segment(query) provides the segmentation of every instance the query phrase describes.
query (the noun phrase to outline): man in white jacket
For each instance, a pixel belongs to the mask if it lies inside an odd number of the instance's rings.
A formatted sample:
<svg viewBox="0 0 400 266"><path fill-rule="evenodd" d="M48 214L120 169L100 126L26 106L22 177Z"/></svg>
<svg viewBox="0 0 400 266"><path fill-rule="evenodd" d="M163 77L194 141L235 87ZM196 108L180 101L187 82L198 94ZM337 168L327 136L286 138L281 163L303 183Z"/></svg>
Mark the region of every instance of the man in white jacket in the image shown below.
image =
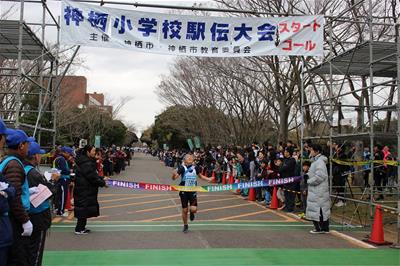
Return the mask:
<svg viewBox="0 0 400 266"><path fill-rule="evenodd" d="M309 233L316 234L321 234L329 232L330 204L329 183L329 177L326 166L327 160L325 156L321 154L321 146L313 143L310 147L310 154L312 158L312 163L308 173L309 177L307 181L308 187L308 191L306 215L307 218L313 221L315 228Z"/></svg>

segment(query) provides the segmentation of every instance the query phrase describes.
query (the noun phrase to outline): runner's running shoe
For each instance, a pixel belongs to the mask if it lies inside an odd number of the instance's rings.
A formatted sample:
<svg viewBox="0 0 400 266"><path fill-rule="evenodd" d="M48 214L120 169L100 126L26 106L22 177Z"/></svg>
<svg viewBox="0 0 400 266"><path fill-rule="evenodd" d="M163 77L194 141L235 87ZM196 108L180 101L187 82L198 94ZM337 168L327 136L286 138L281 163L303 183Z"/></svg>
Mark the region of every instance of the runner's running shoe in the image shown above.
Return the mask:
<svg viewBox="0 0 400 266"><path fill-rule="evenodd" d="M89 234L90 230L86 229L82 231L75 231L75 234L78 235L85 235Z"/></svg>
<svg viewBox="0 0 400 266"><path fill-rule="evenodd" d="M195 218L195 214L192 212L190 212L190 221L193 221Z"/></svg>
<svg viewBox="0 0 400 266"><path fill-rule="evenodd" d="M188 233L188 225L184 225L183 231L184 233Z"/></svg>
<svg viewBox="0 0 400 266"><path fill-rule="evenodd" d="M318 231L314 229L309 232L312 234L324 234L328 232L322 231Z"/></svg>

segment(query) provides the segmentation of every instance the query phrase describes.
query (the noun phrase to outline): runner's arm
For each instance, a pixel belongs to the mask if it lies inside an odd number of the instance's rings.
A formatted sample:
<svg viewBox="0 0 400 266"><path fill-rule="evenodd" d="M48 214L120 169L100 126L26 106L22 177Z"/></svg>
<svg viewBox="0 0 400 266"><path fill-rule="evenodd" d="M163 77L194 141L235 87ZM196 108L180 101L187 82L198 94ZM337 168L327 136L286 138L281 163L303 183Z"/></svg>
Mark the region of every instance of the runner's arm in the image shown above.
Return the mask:
<svg viewBox="0 0 400 266"><path fill-rule="evenodd" d="M198 174L199 177L204 180L208 182L212 182L213 178L212 177L208 177L201 174Z"/></svg>
<svg viewBox="0 0 400 266"><path fill-rule="evenodd" d="M179 173L178 175L177 170L174 170L173 174L172 175L172 180L176 180L179 176Z"/></svg>

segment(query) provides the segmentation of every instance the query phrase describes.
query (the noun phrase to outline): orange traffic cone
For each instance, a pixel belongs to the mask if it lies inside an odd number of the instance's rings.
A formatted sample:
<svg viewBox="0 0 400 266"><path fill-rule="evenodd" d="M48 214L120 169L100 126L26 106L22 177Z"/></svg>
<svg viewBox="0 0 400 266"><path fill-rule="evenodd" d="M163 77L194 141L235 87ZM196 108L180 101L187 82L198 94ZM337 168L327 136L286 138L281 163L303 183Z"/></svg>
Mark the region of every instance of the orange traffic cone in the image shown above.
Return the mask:
<svg viewBox="0 0 400 266"><path fill-rule="evenodd" d="M384 240L384 235L382 219L382 210L380 205L377 205L375 211L374 220L370 237L366 240L363 240L366 242L378 245L388 245L393 244Z"/></svg>
<svg viewBox="0 0 400 266"><path fill-rule="evenodd" d="M248 199L250 201L255 201L255 190L254 188L250 188L249 190L249 194Z"/></svg>
<svg viewBox="0 0 400 266"><path fill-rule="evenodd" d="M234 182L234 177L232 173L229 178L229 184L233 184Z"/></svg>
<svg viewBox="0 0 400 266"><path fill-rule="evenodd" d="M222 178L222 184L225 185L226 183L226 172L224 172Z"/></svg>
<svg viewBox="0 0 400 266"><path fill-rule="evenodd" d="M213 171L212 174L212 183L216 183L217 181L216 180L215 171Z"/></svg>
<svg viewBox="0 0 400 266"><path fill-rule="evenodd" d="M69 211L73 210L72 209L71 201L71 197L70 188L68 188L67 199L65 206L65 209Z"/></svg>
<svg viewBox="0 0 400 266"><path fill-rule="evenodd" d="M279 207L279 203L277 195L277 187L275 186L273 190L273 193L271 203L269 208L272 209L278 209Z"/></svg>

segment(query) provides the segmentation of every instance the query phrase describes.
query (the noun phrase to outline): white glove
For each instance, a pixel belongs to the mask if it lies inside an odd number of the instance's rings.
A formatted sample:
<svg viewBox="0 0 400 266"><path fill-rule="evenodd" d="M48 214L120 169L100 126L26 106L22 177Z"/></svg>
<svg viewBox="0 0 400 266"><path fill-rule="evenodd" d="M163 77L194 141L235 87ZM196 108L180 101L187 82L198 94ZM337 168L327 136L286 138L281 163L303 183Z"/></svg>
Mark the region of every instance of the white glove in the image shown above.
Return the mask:
<svg viewBox="0 0 400 266"><path fill-rule="evenodd" d="M9 186L9 184L4 182L0 182L0 191L6 190Z"/></svg>
<svg viewBox="0 0 400 266"><path fill-rule="evenodd" d="M29 189L29 193L30 195L38 193L39 191L38 187L32 187L30 188Z"/></svg>
<svg viewBox="0 0 400 266"><path fill-rule="evenodd" d="M29 221L25 223L22 226L24 231L23 232L21 235L24 236L31 236L33 230L33 226L31 222Z"/></svg>

